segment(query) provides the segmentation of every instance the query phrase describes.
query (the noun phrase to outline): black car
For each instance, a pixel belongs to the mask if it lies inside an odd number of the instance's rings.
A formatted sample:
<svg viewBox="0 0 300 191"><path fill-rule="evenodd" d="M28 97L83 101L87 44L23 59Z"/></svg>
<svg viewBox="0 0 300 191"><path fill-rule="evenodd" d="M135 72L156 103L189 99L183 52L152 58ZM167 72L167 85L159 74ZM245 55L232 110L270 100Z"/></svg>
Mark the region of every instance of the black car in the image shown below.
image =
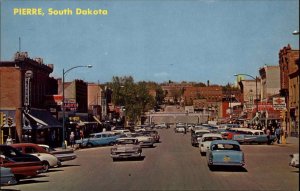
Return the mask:
<svg viewBox="0 0 300 191"><path fill-rule="evenodd" d="M21 153L21 152L14 148L8 145L5 145L1 144L0 147L0 155L3 155L12 159L17 162L26 162L39 161L41 160L37 157L32 155L26 154Z"/></svg>

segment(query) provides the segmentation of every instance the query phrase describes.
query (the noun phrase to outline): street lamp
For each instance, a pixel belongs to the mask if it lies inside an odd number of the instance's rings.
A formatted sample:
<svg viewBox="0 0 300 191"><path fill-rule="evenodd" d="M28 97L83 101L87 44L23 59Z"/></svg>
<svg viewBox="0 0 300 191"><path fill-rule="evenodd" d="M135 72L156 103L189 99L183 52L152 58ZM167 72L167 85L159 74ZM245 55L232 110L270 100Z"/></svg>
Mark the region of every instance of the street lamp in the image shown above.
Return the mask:
<svg viewBox="0 0 300 191"><path fill-rule="evenodd" d="M295 30L294 32L293 30L293 35L299 35L299 31Z"/></svg>
<svg viewBox="0 0 300 191"><path fill-rule="evenodd" d="M257 77L258 76L254 77L248 74L234 74L234 76L240 76L241 75L250 77L255 80L256 84L256 112L258 112L258 97L257 82Z"/></svg>
<svg viewBox="0 0 300 191"><path fill-rule="evenodd" d="M76 66L72 67L65 71L65 69L63 69L63 73L62 86L62 112L63 124L62 128L63 132L62 131L63 136L62 143L62 148L66 148L65 141L65 102L64 85L65 77L66 73L67 73L72 70L76 68L83 67L91 68L93 66L91 65L79 65L81 66Z"/></svg>

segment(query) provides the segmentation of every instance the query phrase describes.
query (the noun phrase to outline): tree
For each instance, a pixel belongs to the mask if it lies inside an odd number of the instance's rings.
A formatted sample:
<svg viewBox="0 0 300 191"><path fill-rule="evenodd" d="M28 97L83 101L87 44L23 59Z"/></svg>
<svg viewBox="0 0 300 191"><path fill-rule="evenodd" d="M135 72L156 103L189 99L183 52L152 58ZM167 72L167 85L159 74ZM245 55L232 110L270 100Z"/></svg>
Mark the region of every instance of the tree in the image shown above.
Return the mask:
<svg viewBox="0 0 300 191"><path fill-rule="evenodd" d="M133 122L136 123L140 118L144 112L154 107L155 103L155 99L149 94L149 90L147 87L147 82L141 82L135 83L133 78L130 76L127 76L123 77L113 77L112 81L109 85L113 92L112 95L112 101L115 105L124 106L125 108L125 115L127 119L128 120Z"/></svg>

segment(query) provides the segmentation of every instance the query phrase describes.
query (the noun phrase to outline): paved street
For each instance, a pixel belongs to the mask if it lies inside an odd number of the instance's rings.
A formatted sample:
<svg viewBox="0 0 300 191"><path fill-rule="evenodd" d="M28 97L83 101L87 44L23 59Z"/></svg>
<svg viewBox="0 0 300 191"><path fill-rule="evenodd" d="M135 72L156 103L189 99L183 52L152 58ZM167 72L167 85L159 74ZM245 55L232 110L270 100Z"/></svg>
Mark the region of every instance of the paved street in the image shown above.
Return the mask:
<svg viewBox="0 0 300 191"><path fill-rule="evenodd" d="M290 153L299 152L299 147L296 139L288 140L288 144L284 145L241 145L245 154L246 166L242 169L224 168L218 169L214 171L210 171L206 163L206 158L200 155L198 148L190 146L190 134L175 134L172 128L167 130L159 130L161 137L161 143L156 144L156 148L147 148L143 149L144 160L138 161L123 161L113 162L109 155L111 147L102 147L87 149L81 149L76 151L78 157L76 160L66 163L63 167L52 169L49 173L43 174L38 178L24 180L19 184L15 186L6 186L2 189L29 191L36 190L86 190L90 191L97 190L250 190L271 190L294 191L299 190L299 170L288 166Z"/></svg>

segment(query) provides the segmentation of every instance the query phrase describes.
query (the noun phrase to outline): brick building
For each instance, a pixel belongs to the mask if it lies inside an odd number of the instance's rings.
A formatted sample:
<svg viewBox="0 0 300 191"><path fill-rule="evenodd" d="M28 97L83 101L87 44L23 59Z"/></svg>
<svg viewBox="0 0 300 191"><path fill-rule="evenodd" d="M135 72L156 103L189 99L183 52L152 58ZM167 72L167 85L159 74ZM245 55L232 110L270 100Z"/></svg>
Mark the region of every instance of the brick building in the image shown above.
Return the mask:
<svg viewBox="0 0 300 191"><path fill-rule="evenodd" d="M54 94L57 90L56 80L49 76L53 71L53 65L51 64L46 65L41 58L32 59L28 57L27 52L17 52L13 61L0 61L0 112L13 119L13 124L7 127L7 123L2 124L1 135L1 143L4 142L8 135L11 135L16 142L22 142L24 139L25 132L31 132L27 136L27 141L29 136L30 137L36 141L39 133L41 133L41 129L57 129L62 126L46 111L45 96L49 94ZM38 109L41 116L37 117L35 110ZM43 140L47 139L46 134L44 134Z"/></svg>
<svg viewBox="0 0 300 191"><path fill-rule="evenodd" d="M286 130L289 134L295 134L299 135L299 50L293 50L290 45L286 45L288 46L282 48L279 53L280 80L280 96L284 97L287 105L286 111L285 109L284 113L284 126Z"/></svg>

